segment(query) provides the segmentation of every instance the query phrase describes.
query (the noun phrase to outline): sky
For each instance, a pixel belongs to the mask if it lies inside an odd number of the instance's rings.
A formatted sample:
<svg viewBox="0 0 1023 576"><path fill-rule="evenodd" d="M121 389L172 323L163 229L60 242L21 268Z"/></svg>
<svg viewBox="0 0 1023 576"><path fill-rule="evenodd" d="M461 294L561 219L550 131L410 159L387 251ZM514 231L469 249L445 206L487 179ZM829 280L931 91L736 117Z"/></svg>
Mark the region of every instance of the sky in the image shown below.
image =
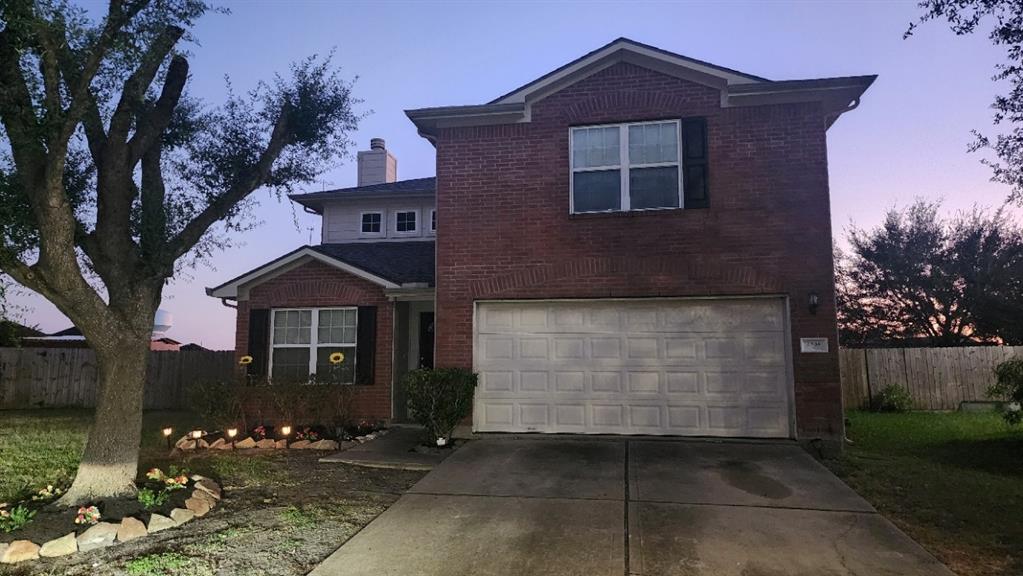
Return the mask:
<svg viewBox="0 0 1023 576"><path fill-rule="evenodd" d="M345 77L356 78L354 93L362 102L356 110L366 115L353 137L358 149L368 149L370 137L386 138L387 148L397 157L399 179L434 176L434 150L404 115L405 108L485 103L621 36L698 59L775 80L879 74L857 109L841 117L828 133L832 221L836 237L841 238L852 222L861 228L878 224L889 207L908 205L914 198L943 199L948 214L977 205L994 208L1003 204L1009 189L990 181L990 172L968 148L972 129L993 133L991 104L1000 87L990 80L1005 54L982 34L957 38L942 22L927 23L906 41L902 34L920 12L915 2L760 1L756 2L363 2L283 1L224 2L231 15L208 14L193 30L199 45L191 46L189 91L213 104L224 101L226 74L238 92L288 69L290 62L336 49L335 60ZM259 190L256 229L233 236L234 246L215 255L209 264L187 272L167 286L162 307L174 315L174 325L166 336L216 349L233 349L235 311L204 294L206 286L215 286L319 237L319 219ZM43 298L22 293L15 301L28 309L22 320L50 333L71 323ZM354 157L328 170L310 191L355 185L356 177Z"/></svg>

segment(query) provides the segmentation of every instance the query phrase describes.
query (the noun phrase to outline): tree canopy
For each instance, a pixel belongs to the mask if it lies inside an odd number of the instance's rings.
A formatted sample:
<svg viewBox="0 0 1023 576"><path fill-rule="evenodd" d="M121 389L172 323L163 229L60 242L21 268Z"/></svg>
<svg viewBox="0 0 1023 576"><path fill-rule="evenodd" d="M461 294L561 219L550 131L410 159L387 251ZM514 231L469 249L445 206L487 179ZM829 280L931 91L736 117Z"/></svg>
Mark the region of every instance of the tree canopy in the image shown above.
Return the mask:
<svg viewBox="0 0 1023 576"><path fill-rule="evenodd" d="M841 342L846 346L889 345L924 343L931 345L958 345L981 342L1023 343L1023 231L1002 210L991 213L976 209L949 219L939 217L940 203L918 200L907 208L890 210L882 224L871 230L853 228L848 235L850 254L838 253L836 259L836 282Z"/></svg>

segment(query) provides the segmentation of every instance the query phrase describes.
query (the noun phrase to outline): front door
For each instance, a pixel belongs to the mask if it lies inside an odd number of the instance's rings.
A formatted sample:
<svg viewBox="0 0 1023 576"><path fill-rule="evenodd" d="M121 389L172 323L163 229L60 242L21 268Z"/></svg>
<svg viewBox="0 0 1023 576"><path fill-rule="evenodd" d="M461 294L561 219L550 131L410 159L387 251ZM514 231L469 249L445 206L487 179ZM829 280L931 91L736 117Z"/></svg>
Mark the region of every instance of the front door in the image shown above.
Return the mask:
<svg viewBox="0 0 1023 576"><path fill-rule="evenodd" d="M418 368L433 368L434 362L434 312L421 312L419 322L419 351Z"/></svg>

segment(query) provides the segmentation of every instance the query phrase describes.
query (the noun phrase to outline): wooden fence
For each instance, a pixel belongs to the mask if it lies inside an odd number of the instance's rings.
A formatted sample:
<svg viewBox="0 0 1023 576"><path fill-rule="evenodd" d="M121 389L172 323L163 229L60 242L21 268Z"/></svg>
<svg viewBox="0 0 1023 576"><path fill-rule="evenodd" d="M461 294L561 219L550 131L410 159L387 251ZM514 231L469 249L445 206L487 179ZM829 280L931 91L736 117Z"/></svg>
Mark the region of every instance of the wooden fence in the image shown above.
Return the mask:
<svg viewBox="0 0 1023 576"><path fill-rule="evenodd" d="M990 346L984 347L860 349L841 349L839 353L843 393L846 408L861 408L869 406L871 397L892 383L901 386L908 391L913 401L913 408L919 410L957 410L963 401L988 401L986 391L994 381L993 369L997 364L1014 356L1023 356L1023 346Z"/></svg>
<svg viewBox="0 0 1023 576"><path fill-rule="evenodd" d="M0 348L0 409L47 407L94 407L97 386L95 354L92 350L81 348ZM151 351L143 405L147 409L180 409L184 405L187 386L194 381L230 378L233 372L234 356L233 351Z"/></svg>

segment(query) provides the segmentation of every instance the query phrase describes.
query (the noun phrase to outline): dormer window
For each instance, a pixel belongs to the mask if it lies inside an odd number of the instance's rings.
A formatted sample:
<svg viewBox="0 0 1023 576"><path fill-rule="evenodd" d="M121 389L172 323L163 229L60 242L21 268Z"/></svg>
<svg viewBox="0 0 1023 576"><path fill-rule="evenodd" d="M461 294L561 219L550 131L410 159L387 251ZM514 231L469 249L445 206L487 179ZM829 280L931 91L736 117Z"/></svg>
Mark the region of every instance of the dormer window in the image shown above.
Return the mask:
<svg viewBox="0 0 1023 576"><path fill-rule="evenodd" d="M366 236L377 236L382 235L383 231L382 224L383 216L381 212L363 212L361 215L361 235Z"/></svg>
<svg viewBox="0 0 1023 576"><path fill-rule="evenodd" d="M572 128L570 141L571 185L571 209L572 213L642 210L679 208L682 204L682 181L679 121L652 122Z"/></svg>
<svg viewBox="0 0 1023 576"><path fill-rule="evenodd" d="M395 232L399 234L412 234L416 233L418 229L417 224L417 212L414 210L400 210L395 212Z"/></svg>

